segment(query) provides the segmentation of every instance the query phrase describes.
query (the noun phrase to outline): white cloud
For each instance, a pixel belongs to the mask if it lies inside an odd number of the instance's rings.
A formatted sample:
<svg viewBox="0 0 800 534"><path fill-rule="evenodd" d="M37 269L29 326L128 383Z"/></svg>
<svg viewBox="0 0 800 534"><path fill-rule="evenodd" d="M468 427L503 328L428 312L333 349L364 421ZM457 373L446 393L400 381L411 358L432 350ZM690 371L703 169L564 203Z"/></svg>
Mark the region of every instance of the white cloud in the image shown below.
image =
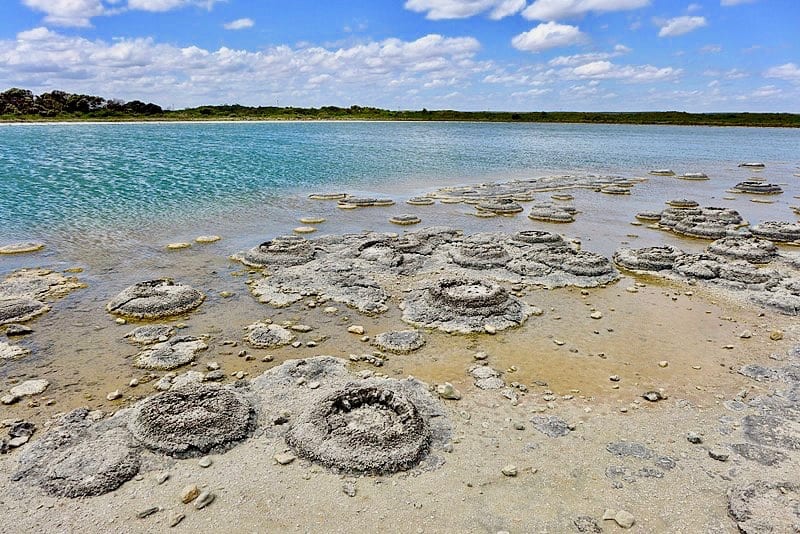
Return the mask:
<svg viewBox="0 0 800 534"><path fill-rule="evenodd" d="M608 61L595 61L562 71L563 76L575 78L606 79L617 79L632 83L648 83L675 79L682 74L682 70L671 67L660 68L650 65L618 65Z"/></svg>
<svg viewBox="0 0 800 534"><path fill-rule="evenodd" d="M166 106L183 106L237 102L244 104L270 104L278 95L283 103L293 101L306 105L346 104L369 101L389 103L410 89L432 84L428 96L437 96L435 86L448 85L467 86L473 77L484 75L491 65L474 60L481 44L472 37L444 37L433 33L412 41L389 39L338 48L280 46L258 51L225 48L207 50L196 46L182 47L157 42L152 39L116 39L110 42L65 35L42 27L18 33L15 40L0 40L0 79L12 86L26 87L37 92L55 89L129 99L150 100Z"/></svg>
<svg viewBox="0 0 800 534"><path fill-rule="evenodd" d="M407 0L404 6L407 9L415 12L426 13L426 18L431 20L454 19L467 18L488 11L491 19L498 20L514 14L518 12L526 6L526 0Z"/></svg>
<svg viewBox="0 0 800 534"><path fill-rule="evenodd" d="M569 46L582 43L586 40L586 36L580 30L577 26L565 25L559 24L555 22L548 22L540 24L531 30L515 36L512 40L512 45L517 49L536 53L551 48Z"/></svg>
<svg viewBox="0 0 800 534"><path fill-rule="evenodd" d="M128 0L128 8L136 10L140 10L154 12L164 12L185 7L190 5L200 7L211 10L215 4L224 0Z"/></svg>
<svg viewBox="0 0 800 534"><path fill-rule="evenodd" d="M244 29L251 28L256 24L252 19L248 18L240 18L224 24L223 28L227 30L240 30Z"/></svg>
<svg viewBox="0 0 800 534"><path fill-rule="evenodd" d="M93 17L100 16L105 12L105 8L100 0L23 0L24 5L34 10L44 12L46 15L44 21L52 25L61 26L87 27L91 25L90 20Z"/></svg>
<svg viewBox="0 0 800 534"><path fill-rule="evenodd" d="M667 20L660 24L661 28L658 34L661 37L671 37L683 35L701 27L708 26L705 17L699 16L682 16Z"/></svg>
<svg viewBox="0 0 800 534"><path fill-rule="evenodd" d="M703 46L700 50L700 52L705 53L718 53L722 51L722 46L717 44L711 44Z"/></svg>
<svg viewBox="0 0 800 534"><path fill-rule="evenodd" d="M578 54L567 56L557 56L549 61L548 65L556 67L563 66L574 66L596 61L606 60L615 57L629 53L631 49L623 45L619 44L614 47L614 52L599 52Z"/></svg>
<svg viewBox="0 0 800 534"><path fill-rule="evenodd" d="M702 6L696 3L692 3L688 5L686 9L688 13L691 13L702 10Z"/></svg>
<svg viewBox="0 0 800 534"><path fill-rule="evenodd" d="M749 3L753 3L758 0L721 0L720 6L732 6L744 4Z"/></svg>
<svg viewBox="0 0 800 534"><path fill-rule="evenodd" d="M521 13L524 17L531 20L541 20L550 21L579 16L589 12L610 12L637 9L649 5L650 0L536 0Z"/></svg>
<svg viewBox="0 0 800 534"><path fill-rule="evenodd" d="M777 96L782 94L782 90L772 85L766 85L758 88L751 93L751 96L755 98L768 98Z"/></svg>
<svg viewBox="0 0 800 534"><path fill-rule="evenodd" d="M775 78L787 80L789 81L800 82L800 67L794 63L787 63L782 65L770 68L764 74L765 77L770 78Z"/></svg>

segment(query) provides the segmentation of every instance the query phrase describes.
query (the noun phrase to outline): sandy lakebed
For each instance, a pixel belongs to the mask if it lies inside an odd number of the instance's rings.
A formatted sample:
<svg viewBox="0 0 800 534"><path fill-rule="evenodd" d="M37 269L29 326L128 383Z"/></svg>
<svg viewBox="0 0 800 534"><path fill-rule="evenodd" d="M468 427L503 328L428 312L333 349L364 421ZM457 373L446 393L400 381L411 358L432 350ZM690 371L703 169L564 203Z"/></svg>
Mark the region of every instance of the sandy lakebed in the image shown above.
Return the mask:
<svg viewBox="0 0 800 534"><path fill-rule="evenodd" d="M101 235L63 251L53 242L40 250L1 255L0 299L3 453L0 457L0 530L62 532L511 532L800 532L800 227L790 208L800 190L792 172L739 168L732 162L725 176L619 176L565 175L526 180L390 192L387 197L308 191L264 229L203 226L223 239L195 241L199 228L174 228L170 235L131 237L135 248L104 248Z"/></svg>

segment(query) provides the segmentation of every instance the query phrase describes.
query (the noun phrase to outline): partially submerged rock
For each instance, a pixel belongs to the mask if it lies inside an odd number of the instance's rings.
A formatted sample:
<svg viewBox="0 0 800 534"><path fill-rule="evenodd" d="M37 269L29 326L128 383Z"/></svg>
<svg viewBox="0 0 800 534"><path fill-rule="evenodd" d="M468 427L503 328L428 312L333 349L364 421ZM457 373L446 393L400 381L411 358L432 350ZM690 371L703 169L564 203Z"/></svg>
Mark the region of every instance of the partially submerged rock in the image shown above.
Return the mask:
<svg viewBox="0 0 800 534"><path fill-rule="evenodd" d="M145 325L136 328L125 335L124 337L134 344L147 345L159 342L163 342L173 335L174 329L168 325Z"/></svg>
<svg viewBox="0 0 800 534"><path fill-rule="evenodd" d="M793 242L800 243L800 223L796 223L779 221L765 221L752 227L751 232L756 236L776 242L785 243L789 243Z"/></svg>
<svg viewBox="0 0 800 534"><path fill-rule="evenodd" d="M403 320L417 326L435 328L448 332L468 333L485 331L486 326L491 326L497 331L521 325L532 312L528 305L512 296L501 286L495 283L482 280L444 279L436 282L424 289L411 292L404 302Z"/></svg>
<svg viewBox="0 0 800 534"><path fill-rule="evenodd" d="M700 172L687 172L677 177L684 180L695 181L704 181L709 179L708 175L704 173Z"/></svg>
<svg viewBox="0 0 800 534"><path fill-rule="evenodd" d="M510 198L490 198L479 202L475 207L479 210L492 212L501 215L510 215L522 212L523 210L522 206L517 202Z"/></svg>
<svg viewBox="0 0 800 534"><path fill-rule="evenodd" d="M194 360L197 353L208 348L207 344L199 338L190 336L182 336L164 342L158 343L144 350L137 355L134 364L135 367L153 370L171 370L189 364Z"/></svg>
<svg viewBox="0 0 800 534"><path fill-rule="evenodd" d="M770 241L756 237L738 236L730 236L712 242L707 248L708 252L719 255L739 260L744 260L752 263L761 264L768 263L777 256L777 247Z"/></svg>
<svg viewBox="0 0 800 534"><path fill-rule="evenodd" d="M406 200L406 203L410 205L423 206L432 205L436 203L433 199L425 197L421 197L412 197Z"/></svg>
<svg viewBox="0 0 800 534"><path fill-rule="evenodd" d="M400 331L391 331L378 334L375 338L374 343L379 349L398 354L406 354L420 349L425 343L425 339L419 331L415 330L402 330Z"/></svg>
<svg viewBox="0 0 800 534"><path fill-rule="evenodd" d="M232 258L248 266L257 268L272 267L279 267L301 265L310 261L315 257L316 252L310 241L300 236L280 236L263 243L246 251L235 254Z"/></svg>
<svg viewBox="0 0 800 534"><path fill-rule="evenodd" d="M739 193L760 194L764 194L768 195L775 194L780 194L784 192L781 187L775 184L766 183L758 181L751 180L749 181L745 181L738 183L732 188L731 192Z"/></svg>
<svg viewBox="0 0 800 534"><path fill-rule="evenodd" d="M33 252L41 250L45 247L44 243L36 242L18 242L0 246L0 254L16 254Z"/></svg>
<svg viewBox="0 0 800 534"><path fill-rule="evenodd" d="M420 223L421 219L415 215L411 214L401 214L393 216L389 219L390 223L401 225L411 225Z"/></svg>
<svg viewBox="0 0 800 534"><path fill-rule="evenodd" d="M574 222L577 210L570 206L566 206L549 202L544 203L538 203L533 205L527 217L532 220L538 221L558 223L567 223Z"/></svg>
<svg viewBox="0 0 800 534"><path fill-rule="evenodd" d="M57 272L45 269L21 269L8 275L0 284L0 300L19 298L45 301L63 297L76 290L87 286L74 277L67 277Z"/></svg>
<svg viewBox="0 0 800 534"><path fill-rule="evenodd" d="M274 348L291 343L295 338L294 334L288 329L278 325L272 324L267 324L262 322L258 322L248 326L245 341L252 346L256 348Z"/></svg>
<svg viewBox="0 0 800 534"><path fill-rule="evenodd" d="M22 357L30 353L30 351L27 349L18 345L13 345L1 340L0 341L0 360L14 359Z"/></svg>
<svg viewBox="0 0 800 534"><path fill-rule="evenodd" d="M134 438L148 448L176 457L193 457L229 448L250 435L255 425L255 411L249 399L238 388L208 383L191 383L182 387L174 388L146 399L134 406L130 422L128 427Z"/></svg>
<svg viewBox="0 0 800 534"><path fill-rule="evenodd" d="M125 289L109 302L106 307L107 311L113 314L143 319L153 319L178 315L192 310L199 306L205 298L204 294L193 287L175 282L169 279L157 279L137 283Z"/></svg>
<svg viewBox="0 0 800 534"><path fill-rule="evenodd" d="M0 325L27 321L50 310L50 307L44 303L40 301L28 298L9 298L0 300Z"/></svg>
<svg viewBox="0 0 800 534"><path fill-rule="evenodd" d="M675 174L674 170L668 169L653 169L655 170L651 170L647 173L649 174L657 176L674 176Z"/></svg>

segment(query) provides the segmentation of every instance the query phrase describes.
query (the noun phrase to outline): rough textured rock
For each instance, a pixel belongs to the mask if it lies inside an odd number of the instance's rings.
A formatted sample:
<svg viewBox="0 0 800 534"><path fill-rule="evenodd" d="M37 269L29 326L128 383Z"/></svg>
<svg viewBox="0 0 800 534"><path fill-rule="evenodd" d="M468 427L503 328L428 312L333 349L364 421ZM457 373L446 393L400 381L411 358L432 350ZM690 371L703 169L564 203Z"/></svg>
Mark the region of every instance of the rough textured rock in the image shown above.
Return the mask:
<svg viewBox="0 0 800 534"><path fill-rule="evenodd" d="M695 208L699 207L699 203L693 200L683 198L685 199L673 199L666 201L666 204L673 208L685 209L688 208Z"/></svg>
<svg viewBox="0 0 800 534"><path fill-rule="evenodd" d="M192 383L182 387L174 388L146 399L134 406L129 425L129 429L135 439L147 447L177 457L192 457L226 449L250 435L255 425L255 409L244 393L236 388L207 383Z"/></svg>
<svg viewBox="0 0 800 534"><path fill-rule="evenodd" d="M478 270L502 267L510 260L510 256L501 243L493 242L482 242L475 239L467 240L454 248L451 254L452 261L461 267Z"/></svg>
<svg viewBox="0 0 800 534"><path fill-rule="evenodd" d="M199 338L188 336L182 336L164 342L158 343L144 350L137 355L134 364L135 367L154 370L171 370L188 364L194 360L197 353L208 348L207 344Z"/></svg>
<svg viewBox="0 0 800 534"><path fill-rule="evenodd" d="M387 473L405 470L419 463L429 452L432 438L428 425L413 403L401 393L375 385L366 386L353 383L320 399L308 410L291 423L285 437L287 443L298 455L332 468L350 472Z"/></svg>
<svg viewBox="0 0 800 534"><path fill-rule="evenodd" d="M550 415L552 416L533 416L530 420L535 429L550 437L556 438L565 436L571 432L570 425L560 417Z"/></svg>
<svg viewBox="0 0 800 534"><path fill-rule="evenodd" d="M761 264L768 263L777 256L777 247L770 241L756 237L738 236L731 236L719 239L711 243L707 248L708 252L714 254L735 259L747 261L751 263Z"/></svg>
<svg viewBox="0 0 800 534"><path fill-rule="evenodd" d="M0 285L0 300L19 298L45 301L63 297L75 290L87 286L73 277L66 277L56 272L45 269L22 269L9 274Z"/></svg>
<svg viewBox="0 0 800 534"><path fill-rule="evenodd" d="M435 328L448 332L468 333L485 331L487 325L494 327L497 331L520 325L532 314L528 305L512 296L500 285L486 281L458 279L443 279L422 290L412 291L404 302L403 320L416 326Z"/></svg>
<svg viewBox="0 0 800 534"><path fill-rule="evenodd" d="M24 322L29 320L48 311L51 307L40 301L28 298L9 298L0 300L0 325L18 322Z"/></svg>
<svg viewBox="0 0 800 534"><path fill-rule="evenodd" d="M765 447L750 443L730 444L731 449L737 454L747 459L758 463L765 466L774 466L787 460L789 456L782 452Z"/></svg>
<svg viewBox="0 0 800 534"><path fill-rule="evenodd" d="M245 341L252 346L256 348L273 348L291 343L295 338L294 334L288 329L278 325L259 322L247 326L247 333L245 336Z"/></svg>
<svg viewBox="0 0 800 534"><path fill-rule="evenodd" d="M507 215L519 213L523 211L522 205L510 198L491 198L479 202L476 206L477 210L487 211L502 215Z"/></svg>
<svg viewBox="0 0 800 534"><path fill-rule="evenodd" d="M789 482L775 482L759 480L751 483L737 486L728 491L728 511L731 518L735 521L740 532L744 534L788 533L800 531L800 488L797 484Z"/></svg>
<svg viewBox="0 0 800 534"><path fill-rule="evenodd" d="M235 254L232 258L248 266L259 268L302 265L315 258L316 251L310 242L301 236L280 236L265 242L249 250Z"/></svg>
<svg viewBox="0 0 800 534"><path fill-rule="evenodd" d="M469 370L470 375L474 378L474 383L476 387L486 390L489 389L500 389L505 387L505 382L500 378L501 374L500 372L488 366L477 365L471 367Z"/></svg>
<svg viewBox="0 0 800 534"><path fill-rule="evenodd" d="M415 330L403 330L401 331L393 331L380 333L375 338L374 343L379 349L398 354L404 354L419 350L425 343L425 339L419 331Z"/></svg>
<svg viewBox="0 0 800 534"><path fill-rule="evenodd" d="M106 309L112 314L144 319L154 319L182 314L194 309L202 303L205 297L201 292L187 285L176 283L169 279L156 279L137 283L125 289L107 304Z"/></svg>
<svg viewBox="0 0 800 534"><path fill-rule="evenodd" d="M637 249L621 248L616 251L613 256L614 262L621 267L631 270L650 271L672 270L676 260L683 252L670 245L663 245L661 246L648 247Z"/></svg>
<svg viewBox="0 0 800 534"><path fill-rule="evenodd" d="M742 420L743 434L751 442L761 445L800 452L800 422L776 415L748 415Z"/></svg>
<svg viewBox="0 0 800 534"><path fill-rule="evenodd" d="M755 194L781 194L783 191L779 185L766 183L758 181L744 181L739 183L738 183L732 188L732 192Z"/></svg>
<svg viewBox="0 0 800 534"><path fill-rule="evenodd" d="M162 342L173 335L174 329L168 325L144 325L133 330L127 333L124 337L133 343L143 345L147 345L162 341Z"/></svg>
<svg viewBox="0 0 800 534"><path fill-rule="evenodd" d="M17 345L13 345L6 342L0 340L0 360L11 359L22 357L29 354L29 350L23 347Z"/></svg>
<svg viewBox="0 0 800 534"><path fill-rule="evenodd" d="M421 219L417 216L412 214L398 214L400 215L395 215L390 218L389 222L400 225L411 225L420 223Z"/></svg>
<svg viewBox="0 0 800 534"><path fill-rule="evenodd" d="M531 220L558 223L567 223L574 222L577 210L569 206L565 206L549 202L539 203L533 205L528 215Z"/></svg>
<svg viewBox="0 0 800 534"><path fill-rule="evenodd" d="M114 418L94 424L88 419L88 409L77 409L65 415L58 423L24 452L20 459L20 468L11 478L16 481L22 480L34 483L52 495L67 497L80 497L100 495L114 490L136 475L140 467L140 454L123 425L124 418Z"/></svg>
<svg viewBox="0 0 800 534"><path fill-rule="evenodd" d="M776 242L796 242L800 243L800 223L785 222L779 221L765 221L752 227L751 232L756 236Z"/></svg>
<svg viewBox="0 0 800 534"><path fill-rule="evenodd" d="M405 201L407 204L412 205L423 206L432 205L436 202L433 199L425 197L416 197L412 197Z"/></svg>

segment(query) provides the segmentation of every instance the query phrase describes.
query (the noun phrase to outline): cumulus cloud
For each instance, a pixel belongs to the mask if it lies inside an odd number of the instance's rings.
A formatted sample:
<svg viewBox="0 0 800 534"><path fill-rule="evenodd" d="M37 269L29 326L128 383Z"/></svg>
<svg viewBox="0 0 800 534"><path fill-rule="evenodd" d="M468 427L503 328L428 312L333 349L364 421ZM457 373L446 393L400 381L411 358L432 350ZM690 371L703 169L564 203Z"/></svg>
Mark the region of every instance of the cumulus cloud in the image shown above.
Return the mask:
<svg viewBox="0 0 800 534"><path fill-rule="evenodd" d="M433 20L468 18L484 12L489 11L489 19L498 20L517 13L525 7L527 0L407 0L404 7L409 10L426 14L426 18Z"/></svg>
<svg viewBox="0 0 800 534"><path fill-rule="evenodd" d="M617 79L633 83L647 83L672 80L682 75L682 70L671 67L660 68L650 65L618 65L608 61L594 61L561 72L567 77L598 79Z"/></svg>
<svg viewBox="0 0 800 534"><path fill-rule="evenodd" d="M164 105L183 106L229 102L248 104L265 104L280 95L282 102L294 97L307 105L352 102L352 98L384 98L391 92L397 98L409 89L429 86L468 84L472 77L485 74L489 66L474 59L481 43L471 37L445 37L433 34L409 41L393 38L340 48L279 46L257 51L227 48L209 50L195 46L181 47L157 42L151 38L117 39L109 42L65 35L42 27L19 33L14 40L0 40L0 78L10 85L41 91L56 88L111 97L148 99Z"/></svg>
<svg viewBox="0 0 800 534"><path fill-rule="evenodd" d="M649 5L650 0L536 0L521 13L526 19L535 20L554 21L583 15L589 12L601 13L637 9Z"/></svg>
<svg viewBox="0 0 800 534"><path fill-rule="evenodd" d="M104 14L106 9L100 0L23 0L23 4L31 9L45 13L45 22L53 25L60 26L87 27L91 25L90 18Z"/></svg>
<svg viewBox="0 0 800 534"><path fill-rule="evenodd" d="M619 44L614 47L614 52L599 52L579 54L567 56L557 56L549 61L548 65L556 67L565 66L574 66L596 61L606 60L611 58L620 56L628 53L632 50L624 45Z"/></svg>
<svg viewBox="0 0 800 534"><path fill-rule="evenodd" d="M551 48L569 46L582 43L586 40L586 36L580 30L577 26L565 25L550 21L550 22L540 24L529 31L515 36L512 40L512 45L517 49L536 53Z"/></svg>
<svg viewBox="0 0 800 534"><path fill-rule="evenodd" d="M787 63L782 65L770 68L764 74L765 77L770 78L775 78L787 80L789 81L800 82L800 67L794 63Z"/></svg>
<svg viewBox="0 0 800 534"><path fill-rule="evenodd" d="M659 25L661 28L658 34L661 37L673 37L683 35L701 27L708 26L705 17L699 16L681 16L664 21Z"/></svg>
<svg viewBox="0 0 800 534"><path fill-rule="evenodd" d="M224 24L223 28L227 30L238 30L247 29L252 27L256 24L252 19L248 18L240 18Z"/></svg>

